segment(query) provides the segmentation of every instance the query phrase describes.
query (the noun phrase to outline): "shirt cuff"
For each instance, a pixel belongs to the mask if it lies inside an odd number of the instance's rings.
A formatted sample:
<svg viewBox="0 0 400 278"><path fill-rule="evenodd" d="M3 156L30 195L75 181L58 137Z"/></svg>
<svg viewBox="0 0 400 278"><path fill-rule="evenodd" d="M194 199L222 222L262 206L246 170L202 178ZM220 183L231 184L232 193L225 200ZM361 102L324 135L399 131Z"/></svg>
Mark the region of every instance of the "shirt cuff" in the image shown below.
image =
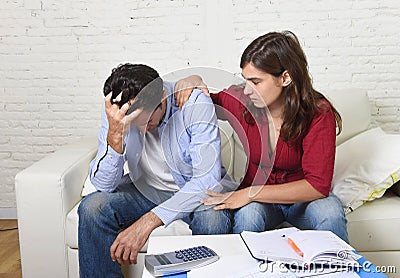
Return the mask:
<svg viewBox="0 0 400 278"><path fill-rule="evenodd" d="M159 217L165 226L167 226L175 220L183 218L186 215L182 212L174 211L161 206L162 205L160 205L150 210L154 213Z"/></svg>
<svg viewBox="0 0 400 278"><path fill-rule="evenodd" d="M123 154L121 154L115 151L111 146L107 145L107 150L105 158L105 162L110 165L117 167L122 163L123 163Z"/></svg>

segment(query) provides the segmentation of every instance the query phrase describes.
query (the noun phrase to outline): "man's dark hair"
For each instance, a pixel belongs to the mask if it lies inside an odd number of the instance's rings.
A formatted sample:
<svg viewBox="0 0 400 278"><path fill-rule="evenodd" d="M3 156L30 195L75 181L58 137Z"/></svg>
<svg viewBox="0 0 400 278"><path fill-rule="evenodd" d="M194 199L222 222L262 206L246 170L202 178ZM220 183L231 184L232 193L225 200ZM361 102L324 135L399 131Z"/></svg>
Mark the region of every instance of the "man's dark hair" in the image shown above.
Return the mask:
<svg viewBox="0 0 400 278"><path fill-rule="evenodd" d="M139 108L149 111L153 111L160 105L163 91L163 82L156 70L148 66L140 64L131 64L127 63L117 66L119 67L113 69L111 74L105 82L103 92L105 96L112 92L112 102L116 97L122 93L120 101L115 103L121 107L130 100L136 99L130 108L127 113L128 114Z"/></svg>

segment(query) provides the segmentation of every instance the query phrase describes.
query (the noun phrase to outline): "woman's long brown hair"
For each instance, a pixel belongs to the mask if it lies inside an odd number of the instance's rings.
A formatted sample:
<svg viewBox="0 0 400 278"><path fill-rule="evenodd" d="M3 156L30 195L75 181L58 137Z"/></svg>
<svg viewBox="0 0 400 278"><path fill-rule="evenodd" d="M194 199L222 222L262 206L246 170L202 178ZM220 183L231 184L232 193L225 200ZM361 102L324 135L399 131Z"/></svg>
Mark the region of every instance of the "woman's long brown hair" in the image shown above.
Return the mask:
<svg viewBox="0 0 400 278"><path fill-rule="evenodd" d="M305 55L295 34L289 31L271 32L257 38L247 47L242 55L240 66L242 68L250 63L258 69L277 77L283 74L286 69L289 74L292 81L288 86L284 87L282 92L285 100L284 109L284 116L280 134L284 141L298 141L304 136L318 110L318 105L321 99L326 99L322 94L313 88L311 78L308 71L308 64ZM338 129L338 135L342 129L342 121L340 115L331 103Z"/></svg>

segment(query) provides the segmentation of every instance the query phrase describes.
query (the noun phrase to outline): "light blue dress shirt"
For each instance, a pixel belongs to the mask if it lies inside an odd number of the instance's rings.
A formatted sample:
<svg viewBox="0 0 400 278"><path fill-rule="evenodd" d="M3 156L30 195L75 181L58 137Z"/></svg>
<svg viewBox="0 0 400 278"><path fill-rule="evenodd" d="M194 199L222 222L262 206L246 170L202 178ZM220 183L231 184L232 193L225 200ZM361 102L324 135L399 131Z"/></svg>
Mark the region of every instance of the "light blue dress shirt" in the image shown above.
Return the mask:
<svg viewBox="0 0 400 278"><path fill-rule="evenodd" d="M164 82L164 86L167 96L167 105L165 117L158 128L158 133L160 137L164 157L159 159L165 160L176 183L180 189L172 197L155 207L152 211L167 225L176 219L180 219L201 206L200 200L206 197L205 190L221 191L222 187L220 183L222 177L226 175L226 170L221 166L220 138L215 109L210 97L206 96L199 90L194 90L188 101L181 110L176 105L173 93L175 83ZM128 162L129 172L129 177L135 184L144 173L138 164L142 153L144 137L133 124L124 139L125 148L123 154L116 153L107 143L108 121L104 110L101 128L98 135L98 153L90 165L90 179L98 191L112 192L128 177L123 175L123 167L126 160Z"/></svg>

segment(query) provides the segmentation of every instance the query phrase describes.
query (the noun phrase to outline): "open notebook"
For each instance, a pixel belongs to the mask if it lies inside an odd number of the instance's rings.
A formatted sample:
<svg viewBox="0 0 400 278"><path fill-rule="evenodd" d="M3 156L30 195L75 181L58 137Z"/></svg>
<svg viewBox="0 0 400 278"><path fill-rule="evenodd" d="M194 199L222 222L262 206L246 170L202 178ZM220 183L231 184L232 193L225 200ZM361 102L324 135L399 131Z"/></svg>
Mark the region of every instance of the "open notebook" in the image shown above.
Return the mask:
<svg viewBox="0 0 400 278"><path fill-rule="evenodd" d="M279 261L287 263L294 266L304 267L306 268L311 265L335 265L345 267L358 267L359 265L357 261L361 256L355 253L353 248L333 233L329 231L305 230L300 230L296 228L286 228L276 230L261 232L251 232L245 231L240 234L245 244L253 257L259 260L272 261Z"/></svg>

